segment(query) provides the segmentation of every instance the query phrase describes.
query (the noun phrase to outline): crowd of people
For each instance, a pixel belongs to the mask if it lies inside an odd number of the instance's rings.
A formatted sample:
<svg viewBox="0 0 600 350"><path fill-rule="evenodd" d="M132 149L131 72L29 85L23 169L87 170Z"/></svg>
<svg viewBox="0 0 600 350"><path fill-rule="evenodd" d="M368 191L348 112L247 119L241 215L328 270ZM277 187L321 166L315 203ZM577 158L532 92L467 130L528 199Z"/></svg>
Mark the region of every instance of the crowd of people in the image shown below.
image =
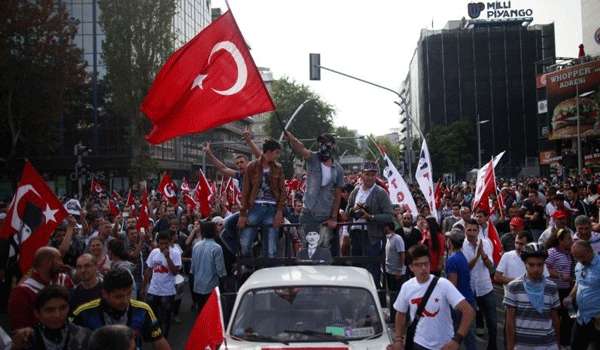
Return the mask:
<svg viewBox="0 0 600 350"><path fill-rule="evenodd" d="M306 163L306 173L287 180L278 160L282 147L277 141L267 139L259 150L247 132L244 136L256 159L237 154L233 169L213 155L210 144L204 146L207 158L223 177L212 181L217 189L226 177L236 180L239 195L232 200L222 191L212 191L209 217L183 199L183 194L174 202L149 188L148 223L140 226L140 200L130 207L124 199L93 193L83 198L64 200L70 216L56 228L49 243L36 251L31 271L21 275L14 257L9 257L9 244L2 241L0 298L8 314L14 349L133 349L148 341L157 349L169 349L170 325L181 322L179 315L185 288L189 288L194 310L200 311L215 287L232 294L255 266L247 262L255 258L292 258L331 264L338 257L368 257L357 264L368 269L377 287L390 293L390 321L396 325L394 348L402 349L410 341L415 349L457 348L463 341L467 349L475 349L476 338L487 333L487 348L529 349L569 347L580 350L595 342L600 347L600 269L599 177L498 179L498 194L490 198L489 205L472 208L475 192L474 183L439 184L436 218L416 187L410 187L420 212L413 214L407 206L392 204L376 162L366 162L358 174L346 174L336 159L336 139L331 135L319 135L317 152L310 150L288 131L284 134L294 153ZM497 302L494 284L503 286L504 344L499 344ZM6 218L6 205L0 209L0 226ZM496 231L502 251L491 242ZM114 200L119 211L112 210L108 200ZM224 302L225 315L232 303Z"/></svg>

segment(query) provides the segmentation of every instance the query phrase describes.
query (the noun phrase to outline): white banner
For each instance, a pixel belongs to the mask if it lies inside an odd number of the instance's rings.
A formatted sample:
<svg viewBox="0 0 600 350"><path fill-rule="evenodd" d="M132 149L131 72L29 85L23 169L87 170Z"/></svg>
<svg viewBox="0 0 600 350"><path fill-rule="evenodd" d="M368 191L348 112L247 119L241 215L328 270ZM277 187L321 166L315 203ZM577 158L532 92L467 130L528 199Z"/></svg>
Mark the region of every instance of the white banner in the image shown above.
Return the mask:
<svg viewBox="0 0 600 350"><path fill-rule="evenodd" d="M388 188L390 200L393 204L397 204L410 211L414 219L418 215L418 211L411 193L406 183L386 153L384 156L384 160L388 163L384 170L384 175L388 182Z"/></svg>
<svg viewBox="0 0 600 350"><path fill-rule="evenodd" d="M430 210L432 216L438 220L438 214L435 205L434 192L434 188L432 176L432 166L428 149L425 139L423 139L422 147L420 153L419 160L416 172L415 177L420 189L424 196L429 206Z"/></svg>

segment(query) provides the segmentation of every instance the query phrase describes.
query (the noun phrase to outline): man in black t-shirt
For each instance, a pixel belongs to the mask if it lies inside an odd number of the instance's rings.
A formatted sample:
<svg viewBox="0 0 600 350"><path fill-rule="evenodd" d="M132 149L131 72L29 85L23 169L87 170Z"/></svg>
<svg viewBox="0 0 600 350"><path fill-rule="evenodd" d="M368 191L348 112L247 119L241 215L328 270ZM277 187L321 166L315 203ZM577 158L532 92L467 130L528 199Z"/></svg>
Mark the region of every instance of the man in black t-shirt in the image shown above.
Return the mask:
<svg viewBox="0 0 600 350"><path fill-rule="evenodd" d="M525 212L526 229L528 229L532 234L534 241L537 241L540 235L544 230L546 228L546 224L544 216L544 208L541 204L536 192L534 191L530 191L526 193L524 191L523 195L527 195L527 199L523 200L522 208Z"/></svg>
<svg viewBox="0 0 600 350"><path fill-rule="evenodd" d="M94 257L89 253L85 253L78 258L76 264L76 275L80 282L71 292L70 299L70 308L72 312L81 305L95 299L100 298L102 289L102 281L97 272L96 261Z"/></svg>

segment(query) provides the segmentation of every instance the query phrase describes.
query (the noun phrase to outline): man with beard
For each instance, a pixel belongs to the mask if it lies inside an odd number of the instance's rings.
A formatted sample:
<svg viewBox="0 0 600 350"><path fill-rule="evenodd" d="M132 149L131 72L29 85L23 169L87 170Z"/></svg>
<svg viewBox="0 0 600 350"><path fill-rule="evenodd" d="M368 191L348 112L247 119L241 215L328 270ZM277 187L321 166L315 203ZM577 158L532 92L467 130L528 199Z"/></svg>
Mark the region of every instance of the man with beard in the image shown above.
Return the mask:
<svg viewBox="0 0 600 350"><path fill-rule="evenodd" d="M407 251L411 246L418 244L422 240L422 236L420 231L415 227L412 215L410 211L407 211L402 214L402 222L401 220L402 228L402 232L399 232L403 239L405 243L405 250Z"/></svg>
<svg viewBox="0 0 600 350"><path fill-rule="evenodd" d="M334 158L336 146L335 138L329 134L322 134L317 139L319 149L317 153L309 150L290 132L286 131L286 136L294 152L306 161L307 170L306 189L303 200L303 207L300 222L305 232L320 232L320 246L331 250L333 256L339 255L339 238L334 232L337 226L337 219L340 206L342 189L344 185L344 172L342 167Z"/></svg>
<svg viewBox="0 0 600 350"><path fill-rule="evenodd" d="M37 319L34 313L34 306L38 293L45 287L49 285L61 285L71 289L74 286L69 276L60 272L63 268L62 258L59 252L56 248L46 246L38 249L35 253L32 266L33 270L30 277L26 278L17 285L12 291L9 300L8 312L11 329L15 330L27 327L32 327L37 323Z"/></svg>

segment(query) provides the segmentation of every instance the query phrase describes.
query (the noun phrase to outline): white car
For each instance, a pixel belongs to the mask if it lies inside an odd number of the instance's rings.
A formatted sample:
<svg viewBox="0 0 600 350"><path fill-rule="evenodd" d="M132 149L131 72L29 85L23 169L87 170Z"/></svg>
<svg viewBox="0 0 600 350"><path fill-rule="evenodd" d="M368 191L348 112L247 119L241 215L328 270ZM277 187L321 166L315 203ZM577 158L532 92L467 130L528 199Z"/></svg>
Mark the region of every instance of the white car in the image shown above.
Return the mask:
<svg viewBox="0 0 600 350"><path fill-rule="evenodd" d="M262 350L291 349L385 349L392 341L385 323L374 282L369 272L361 267L311 265L309 266L290 266L261 269L252 274L239 290L225 336L227 342L221 347L229 349L258 349Z"/></svg>

